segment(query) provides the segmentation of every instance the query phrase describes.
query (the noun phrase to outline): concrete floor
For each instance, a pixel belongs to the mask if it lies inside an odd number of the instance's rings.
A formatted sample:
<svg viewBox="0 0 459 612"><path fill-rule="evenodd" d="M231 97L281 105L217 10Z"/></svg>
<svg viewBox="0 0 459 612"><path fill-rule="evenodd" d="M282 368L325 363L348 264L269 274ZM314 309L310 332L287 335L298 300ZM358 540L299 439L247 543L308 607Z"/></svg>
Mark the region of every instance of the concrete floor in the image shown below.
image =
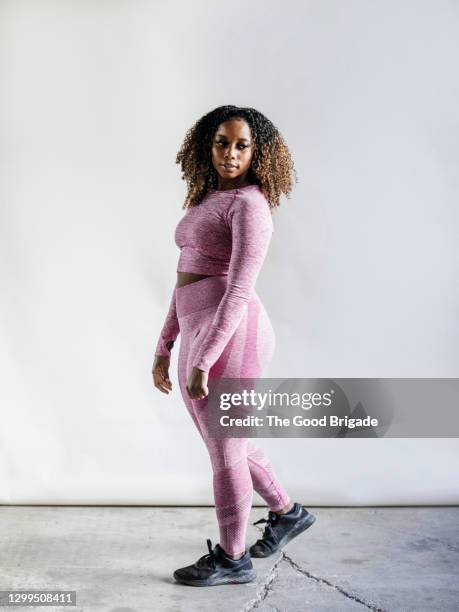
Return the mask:
<svg viewBox="0 0 459 612"><path fill-rule="evenodd" d="M222 612L359 611L459 611L459 507L352 508L309 508L318 518L311 528L287 545L284 551L268 559L253 559L259 577L256 583L203 588L182 586L175 583L172 577L173 570L193 562L207 551L206 538L210 537L214 545L218 540L214 508L135 507L1 506L0 511L0 590L14 589L77 590L77 605L70 608L45 606L39 610L70 610L102 612L205 612L209 610ZM253 508L247 537L249 545L259 537L261 531L251 523L266 515L266 507Z"/></svg>

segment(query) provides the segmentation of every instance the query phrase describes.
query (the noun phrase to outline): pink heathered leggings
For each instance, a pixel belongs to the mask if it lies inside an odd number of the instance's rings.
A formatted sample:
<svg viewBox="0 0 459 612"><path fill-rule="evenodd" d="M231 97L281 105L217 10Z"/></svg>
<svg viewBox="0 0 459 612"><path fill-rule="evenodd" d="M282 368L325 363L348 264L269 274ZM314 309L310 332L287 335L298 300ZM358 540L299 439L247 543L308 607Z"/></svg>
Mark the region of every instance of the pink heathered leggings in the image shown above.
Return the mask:
<svg viewBox="0 0 459 612"><path fill-rule="evenodd" d="M246 551L246 531L254 490L264 499L272 511L278 511L290 503L290 498L280 484L265 453L246 438L213 439L209 437L207 429L207 397L201 400L191 400L186 389L186 383L199 342L199 336L206 332L226 288L226 276L211 276L176 289L176 308L181 337L178 361L178 376L182 396L190 414L208 450L213 470L213 483L215 504L220 536L220 545L230 555L236 556ZM263 368L273 355L275 342L274 332L261 300L254 291L240 324L217 361L209 371L209 378L228 377L256 378L261 376Z"/></svg>

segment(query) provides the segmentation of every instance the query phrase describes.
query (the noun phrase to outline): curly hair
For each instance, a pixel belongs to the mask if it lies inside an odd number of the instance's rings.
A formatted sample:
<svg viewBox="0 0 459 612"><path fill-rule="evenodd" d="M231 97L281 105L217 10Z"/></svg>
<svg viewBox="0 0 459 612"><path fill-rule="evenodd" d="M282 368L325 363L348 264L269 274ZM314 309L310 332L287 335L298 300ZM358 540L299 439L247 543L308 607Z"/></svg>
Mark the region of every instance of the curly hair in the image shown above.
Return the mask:
<svg viewBox="0 0 459 612"><path fill-rule="evenodd" d="M200 118L187 132L182 145L176 157L176 163L181 165L182 177L188 185L188 192L182 210L198 205L204 196L210 191L218 189L218 174L212 163L212 141L220 124L231 119L244 119L250 127L255 146L251 163L247 177L250 183L259 185L265 196L271 209L280 205L280 193L289 198L294 183L298 182L295 168L290 152L281 134L274 124L262 113L252 108L225 105L216 108Z"/></svg>

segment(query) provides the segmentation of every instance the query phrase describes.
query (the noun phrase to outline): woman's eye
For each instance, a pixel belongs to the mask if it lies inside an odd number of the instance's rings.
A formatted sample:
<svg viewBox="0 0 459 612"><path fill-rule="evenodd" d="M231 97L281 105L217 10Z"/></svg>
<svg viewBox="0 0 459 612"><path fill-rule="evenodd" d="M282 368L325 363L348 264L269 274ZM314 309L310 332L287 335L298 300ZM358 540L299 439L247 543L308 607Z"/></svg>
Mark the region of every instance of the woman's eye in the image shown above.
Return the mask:
<svg viewBox="0 0 459 612"><path fill-rule="evenodd" d="M228 144L223 141L217 141L217 144L227 145L225 144ZM248 145L246 145L240 144L242 145L238 145L243 149L244 149L248 147Z"/></svg>

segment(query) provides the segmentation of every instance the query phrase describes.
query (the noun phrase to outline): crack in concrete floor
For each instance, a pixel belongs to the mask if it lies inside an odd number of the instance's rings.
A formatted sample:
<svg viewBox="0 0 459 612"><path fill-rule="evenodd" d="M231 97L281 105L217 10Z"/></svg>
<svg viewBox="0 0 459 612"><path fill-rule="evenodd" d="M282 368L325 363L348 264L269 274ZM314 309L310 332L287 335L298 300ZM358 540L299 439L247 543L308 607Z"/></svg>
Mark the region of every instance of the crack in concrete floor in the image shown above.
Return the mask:
<svg viewBox="0 0 459 612"><path fill-rule="evenodd" d="M257 591L256 596L245 605L241 612L251 612L260 606L275 588L275 582L279 572L279 567L282 562L289 564L294 570L307 578L323 584L337 591L345 597L361 604L373 612L387 612L386 610L363 600L359 597L348 592L338 585L336 585L324 578L318 577L305 570L281 549L280 551L281 555L272 568L267 577L261 586ZM261 533L264 529L257 527ZM272 607L277 611L277 606Z"/></svg>
<svg viewBox="0 0 459 612"><path fill-rule="evenodd" d="M330 582L327 579L315 576L300 566L291 558L285 552L281 551L281 555L272 568L263 584L258 590L256 596L246 604L240 612L251 612L257 608L264 602L271 592L274 592L276 579L278 575L278 571L280 564L284 562L290 565L294 570L307 578L323 584L337 591L345 597L361 604L373 612L387 612L386 610L370 603L365 601L356 595L349 593L341 587ZM273 606L273 609L277 610L276 606Z"/></svg>
<svg viewBox="0 0 459 612"><path fill-rule="evenodd" d="M280 556L272 568L264 582L261 586L257 591L256 596L245 605L241 612L251 612L254 610L266 599L273 588L273 584L278 574L278 568L279 564L283 561L283 556Z"/></svg>
<svg viewBox="0 0 459 612"><path fill-rule="evenodd" d="M368 609L374 612L387 612L382 608L378 607L363 600L361 598L346 591L341 587L332 583L326 579L315 576L300 566L290 557L286 553L282 552L282 559L289 563L292 568L303 575L318 582L323 583L332 588L336 590L344 596L357 602L363 605Z"/></svg>

